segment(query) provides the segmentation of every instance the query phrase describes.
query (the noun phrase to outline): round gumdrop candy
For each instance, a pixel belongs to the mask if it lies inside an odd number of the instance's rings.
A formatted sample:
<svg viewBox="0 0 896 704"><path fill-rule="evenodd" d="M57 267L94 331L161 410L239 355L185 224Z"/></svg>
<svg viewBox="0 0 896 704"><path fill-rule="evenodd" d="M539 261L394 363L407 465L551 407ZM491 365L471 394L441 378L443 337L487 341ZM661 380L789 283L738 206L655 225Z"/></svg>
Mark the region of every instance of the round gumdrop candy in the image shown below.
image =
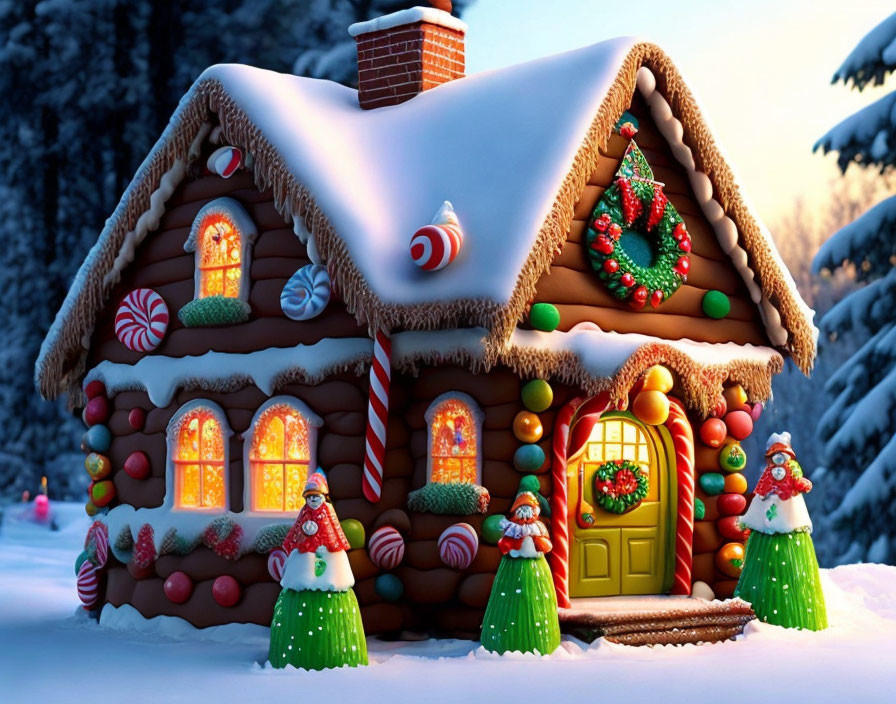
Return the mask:
<svg viewBox="0 0 896 704"><path fill-rule="evenodd" d="M738 440L742 440L748 437L752 433L753 427L753 420L747 412L742 410L730 411L723 419L727 428L728 434Z"/></svg>
<svg viewBox="0 0 896 704"><path fill-rule="evenodd" d="M727 472L740 472L746 467L747 461L747 456L739 442L732 442L725 445L719 453L719 462L720 468Z"/></svg>
<svg viewBox="0 0 896 704"><path fill-rule="evenodd" d="M639 420L646 424L655 426L663 424L668 418L670 407L668 398L663 392L656 390L644 390L637 394L632 405L632 412Z"/></svg>
<svg viewBox="0 0 896 704"><path fill-rule="evenodd" d="M97 481L107 478L111 472L111 463L108 457L98 453L92 452L85 457L84 464L86 470L92 481Z"/></svg>
<svg viewBox="0 0 896 704"><path fill-rule="evenodd" d="M532 305L529 315L529 322L533 328L540 331L551 332L555 330L560 324L560 315L558 309L553 304L547 303L537 303Z"/></svg>
<svg viewBox="0 0 896 704"><path fill-rule="evenodd" d="M374 583L374 589L377 595L387 601L396 601L400 599L404 591L404 585L398 577L390 573L378 575Z"/></svg>
<svg viewBox="0 0 896 704"><path fill-rule="evenodd" d="M747 491L748 487L747 481L742 473L737 472L726 475L724 479L724 489L725 493L743 494Z"/></svg>
<svg viewBox="0 0 896 704"><path fill-rule="evenodd" d="M537 476L533 474L528 474L521 478L518 488L518 492L522 492L527 491L537 495L541 490L540 483Z"/></svg>
<svg viewBox="0 0 896 704"><path fill-rule="evenodd" d="M706 494L711 496L719 494L724 491L724 478L722 474L710 472L700 475L699 480L699 484L701 488Z"/></svg>
<svg viewBox="0 0 896 704"><path fill-rule="evenodd" d="M720 535L727 540L732 541L745 542L749 535L750 531L742 526L740 522L740 516L727 516L717 520L716 527Z"/></svg>
<svg viewBox="0 0 896 704"><path fill-rule="evenodd" d="M710 290L705 293L702 302L702 307L705 314L709 317L716 319L720 319L725 317L730 313L731 307L730 301L727 295L717 290Z"/></svg>
<svg viewBox="0 0 896 704"><path fill-rule="evenodd" d="M727 493L721 495L718 499L717 506L719 513L725 516L738 516L742 514L746 508L746 500L744 495Z"/></svg>
<svg viewBox="0 0 896 704"><path fill-rule="evenodd" d="M536 379L526 383L523 387L521 393L523 402L527 409L533 412L538 413L548 409L553 401L553 391L548 382L542 379Z"/></svg>
<svg viewBox="0 0 896 704"><path fill-rule="evenodd" d="M731 542L724 545L718 550L715 556L716 565L721 572L730 577L735 578L739 577L742 570L745 552L744 547L741 543Z"/></svg>
<svg viewBox="0 0 896 704"><path fill-rule="evenodd" d="M536 471L544 464L546 456L543 449L538 444L527 444L518 448L514 454L513 461L515 466L519 471L528 472L532 472Z"/></svg>
<svg viewBox="0 0 896 704"><path fill-rule="evenodd" d="M439 554L442 562L452 569L463 570L468 568L477 554L479 546L479 538L474 528L466 523L457 523L443 531L438 541Z"/></svg>
<svg viewBox="0 0 896 704"><path fill-rule="evenodd" d="M89 400L97 397L106 395L106 388L103 382L99 380L94 380L87 384L84 390L85 395Z"/></svg>
<svg viewBox="0 0 896 704"><path fill-rule="evenodd" d="M192 579L185 573L181 571L177 571L170 574L164 583L163 587L166 597L173 603L178 604L182 604L188 600L192 594L194 585Z"/></svg>
<svg viewBox="0 0 896 704"><path fill-rule="evenodd" d="M534 413L527 411L521 411L515 417L513 423L513 431L516 438L522 442L529 443L539 442L543 434L543 426L538 416Z"/></svg>
<svg viewBox="0 0 896 704"><path fill-rule="evenodd" d="M694 503L694 516L695 520L704 520L706 512L705 503L699 498L695 498Z"/></svg>
<svg viewBox="0 0 896 704"><path fill-rule="evenodd" d="M89 494L90 499L97 508L102 508L108 505L115 497L115 486L111 480L105 480L91 483Z"/></svg>
<svg viewBox="0 0 896 704"><path fill-rule="evenodd" d="M741 384L735 384L725 389L723 394L727 404L727 410L731 411L742 410L747 402L747 395Z"/></svg>
<svg viewBox="0 0 896 704"><path fill-rule="evenodd" d="M372 562L382 569L387 570L393 569L403 560L405 552L405 545L404 538L398 530L390 525L384 525L373 532L368 543L368 553Z"/></svg>
<svg viewBox="0 0 896 704"><path fill-rule="evenodd" d="M763 410L763 404L757 401L751 405L749 411L750 415L754 422L759 420Z"/></svg>
<svg viewBox="0 0 896 704"><path fill-rule="evenodd" d="M136 430L141 430L144 428L146 419L146 413L143 408L135 407L128 413L128 422L131 427Z"/></svg>
<svg viewBox="0 0 896 704"><path fill-rule="evenodd" d="M105 396L97 396L89 400L85 408L83 417L86 425L91 426L103 423L109 418L109 403Z"/></svg>
<svg viewBox="0 0 896 704"><path fill-rule="evenodd" d="M485 518L482 525L481 533L483 540L493 545L497 544L500 539L503 535L503 531L501 527L501 523L504 518L501 514L493 514Z"/></svg>
<svg viewBox="0 0 896 704"><path fill-rule="evenodd" d="M707 418L701 425L699 431L699 435L702 442L706 445L713 448L717 448L721 446L727 434L727 429L725 424L720 418Z"/></svg>
<svg viewBox="0 0 896 704"><path fill-rule="evenodd" d="M241 589L239 584L234 577L227 575L223 575L215 579L212 588L212 594L214 599L220 606L227 607L232 607L240 600L241 594Z"/></svg>
<svg viewBox="0 0 896 704"><path fill-rule="evenodd" d="M643 386L643 390L653 390L668 394L673 388L674 382L671 372L665 366L659 365L654 365L647 370L644 377Z"/></svg>
<svg viewBox="0 0 896 704"><path fill-rule="evenodd" d="M144 479L150 475L150 462L148 457L143 451L135 451L128 456L124 463L124 469L127 474L133 478L139 480Z"/></svg>
<svg viewBox="0 0 896 704"><path fill-rule="evenodd" d="M112 436L109 430L105 425L99 424L90 427L85 434L85 440L87 445L93 452L104 453L108 451L111 445Z"/></svg>
<svg viewBox="0 0 896 704"><path fill-rule="evenodd" d="M95 516L99 513L100 509L94 504L92 500L88 500L85 505L85 511L87 515L91 517Z"/></svg>
<svg viewBox="0 0 896 704"><path fill-rule="evenodd" d="M365 530L363 524L356 519L348 518L340 522L343 531L352 549L363 548L366 539Z"/></svg>

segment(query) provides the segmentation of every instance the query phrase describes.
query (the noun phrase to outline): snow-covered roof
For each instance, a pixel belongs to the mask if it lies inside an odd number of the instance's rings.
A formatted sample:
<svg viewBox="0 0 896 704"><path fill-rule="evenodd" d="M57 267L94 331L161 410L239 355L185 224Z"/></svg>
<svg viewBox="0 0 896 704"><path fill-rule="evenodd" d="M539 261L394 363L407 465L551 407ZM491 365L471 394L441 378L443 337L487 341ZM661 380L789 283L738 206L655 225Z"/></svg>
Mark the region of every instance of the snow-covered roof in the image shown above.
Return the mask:
<svg viewBox="0 0 896 704"><path fill-rule="evenodd" d="M642 66L652 72L656 96L666 96L666 111L679 118L680 145L713 211L709 222L730 224L724 250L742 258L738 265L768 324L784 332L769 337L792 355L804 370L811 367L816 340L810 310L803 304L766 231L748 209L688 90L672 63L658 47L623 37L551 57L446 83L397 106L361 111L356 91L331 82L274 73L241 65L219 65L206 70L183 99L168 128L145 161L81 270L42 348L36 370L39 389L48 396L77 387L96 314L140 240L150 231L196 140L215 112L228 143L249 147L257 184L271 187L280 211L297 219L296 234L310 238L309 252L326 262L349 310L373 329L433 329L477 324L490 331L490 349L497 350L505 344L568 231L576 201L595 167L617 119L629 105ZM457 260L436 274L417 269L407 252L410 237L446 199L453 203L466 238Z"/></svg>

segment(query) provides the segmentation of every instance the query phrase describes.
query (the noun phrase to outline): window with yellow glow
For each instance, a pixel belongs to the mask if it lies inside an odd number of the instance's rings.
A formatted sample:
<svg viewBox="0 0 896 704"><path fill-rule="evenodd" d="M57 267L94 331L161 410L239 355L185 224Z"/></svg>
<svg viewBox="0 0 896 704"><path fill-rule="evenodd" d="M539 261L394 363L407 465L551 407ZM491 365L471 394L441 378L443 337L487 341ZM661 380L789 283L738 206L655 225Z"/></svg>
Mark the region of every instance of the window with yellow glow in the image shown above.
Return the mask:
<svg viewBox="0 0 896 704"><path fill-rule="evenodd" d="M259 408L245 437L245 458L248 494L244 503L254 511L296 513L304 503L302 495L307 475L316 468L315 458L316 452L317 430L323 423L307 406L297 399L283 395L272 399Z"/></svg>
<svg viewBox="0 0 896 704"><path fill-rule="evenodd" d="M198 405L183 413L178 420L173 433L172 463L174 470L174 507L186 509L224 509L226 504L226 440L224 430L217 414L210 408Z"/></svg>
<svg viewBox="0 0 896 704"><path fill-rule="evenodd" d="M472 399L464 394L456 393L440 397L431 405L426 414L429 430L429 481L442 483L457 482L478 483L479 479L482 413Z"/></svg>
<svg viewBox="0 0 896 704"><path fill-rule="evenodd" d="M586 467L596 467L608 461L623 459L639 465L645 474L649 474L650 462L650 455L647 435L643 429L630 420L618 416L599 420L592 431L587 444L584 460Z"/></svg>

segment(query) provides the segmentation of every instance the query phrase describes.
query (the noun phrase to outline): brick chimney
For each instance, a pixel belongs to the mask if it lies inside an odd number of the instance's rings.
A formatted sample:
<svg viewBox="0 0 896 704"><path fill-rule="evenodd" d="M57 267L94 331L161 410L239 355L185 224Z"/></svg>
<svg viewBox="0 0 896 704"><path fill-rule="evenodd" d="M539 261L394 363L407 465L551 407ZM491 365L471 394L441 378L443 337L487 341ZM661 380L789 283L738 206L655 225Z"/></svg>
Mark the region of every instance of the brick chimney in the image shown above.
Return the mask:
<svg viewBox="0 0 896 704"><path fill-rule="evenodd" d="M467 25L450 14L451 2L444 0L431 2L434 7L415 7L351 25L348 32L356 39L358 54L358 94L360 107L370 109L399 104L412 98L423 91L464 76L465 66L464 41Z"/></svg>

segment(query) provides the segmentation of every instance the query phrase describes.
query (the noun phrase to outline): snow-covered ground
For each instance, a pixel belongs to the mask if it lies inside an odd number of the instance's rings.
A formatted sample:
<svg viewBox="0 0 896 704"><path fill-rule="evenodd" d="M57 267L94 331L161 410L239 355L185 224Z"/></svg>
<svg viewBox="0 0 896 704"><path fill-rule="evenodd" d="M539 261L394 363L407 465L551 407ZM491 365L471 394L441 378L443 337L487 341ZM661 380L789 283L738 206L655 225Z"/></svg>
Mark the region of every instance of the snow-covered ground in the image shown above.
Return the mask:
<svg viewBox="0 0 896 704"><path fill-rule="evenodd" d="M572 701L694 703L711 702L892 702L896 679L896 566L852 565L825 571L823 576L831 627L822 633L791 631L753 622L737 641L705 646L634 648L598 641L590 646L566 637L560 650L548 657L496 657L465 641L428 641L412 643L386 643L370 638L371 667L324 672L282 671L263 666L267 649L266 628L237 626L228 642L219 634L186 633L172 621L142 632L101 627L84 616L78 605L73 567L89 522L79 505L56 505L58 532L12 519L9 510L0 530L0 702L55 702L72 699L100 702L187 702L194 704L236 701L403 702L471 702L532 700L555 701L561 696Z"/></svg>

